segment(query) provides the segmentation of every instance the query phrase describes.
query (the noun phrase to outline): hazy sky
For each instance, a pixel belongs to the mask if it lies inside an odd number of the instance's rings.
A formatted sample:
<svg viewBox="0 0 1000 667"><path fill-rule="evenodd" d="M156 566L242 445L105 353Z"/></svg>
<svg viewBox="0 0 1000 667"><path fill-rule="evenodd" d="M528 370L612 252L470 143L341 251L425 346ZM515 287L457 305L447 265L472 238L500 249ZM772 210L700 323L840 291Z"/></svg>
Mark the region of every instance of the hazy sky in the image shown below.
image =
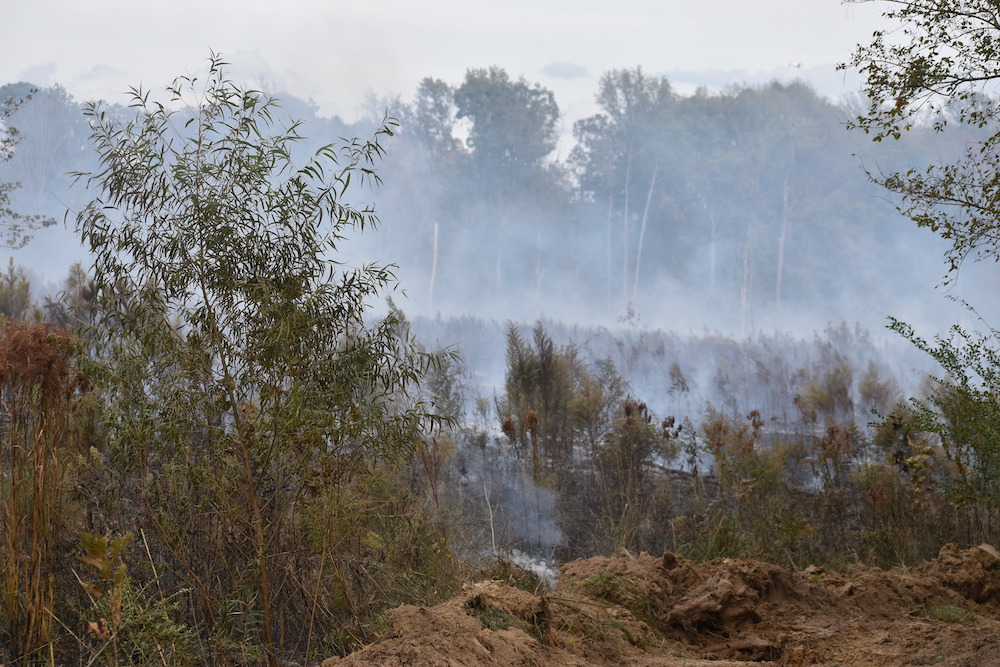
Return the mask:
<svg viewBox="0 0 1000 667"><path fill-rule="evenodd" d="M611 69L640 65L649 73L667 75L682 92L696 85L752 82L800 77L810 81L821 92L838 96L854 86L833 68L879 26L880 3L844 5L838 0L512 0L489 2L470 0L286 0L280 3L255 0L180 0L152 3L133 0L5 0L0 25L0 84L25 79L39 85L61 82L77 99L124 100L123 92L136 83L159 90L177 75L202 72L210 49L223 54L234 66L233 73L242 80L265 83L319 103L322 112L353 120L363 107L366 92L398 93L408 101L421 77L432 76L459 84L467 68L497 65L553 90L568 122L590 113L599 75Z"/></svg>

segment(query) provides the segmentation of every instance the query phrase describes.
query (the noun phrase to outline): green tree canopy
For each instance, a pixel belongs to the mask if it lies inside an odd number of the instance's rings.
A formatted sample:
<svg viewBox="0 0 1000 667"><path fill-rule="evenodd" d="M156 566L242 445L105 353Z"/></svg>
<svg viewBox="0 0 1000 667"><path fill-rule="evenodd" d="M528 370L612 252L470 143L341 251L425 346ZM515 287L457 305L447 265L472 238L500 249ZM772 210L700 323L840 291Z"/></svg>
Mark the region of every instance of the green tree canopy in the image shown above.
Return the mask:
<svg viewBox="0 0 1000 667"><path fill-rule="evenodd" d="M552 92L538 85L529 85L525 79L511 80L506 71L498 67L486 69L471 69L466 72L465 81L454 91L458 118L468 118L471 122L468 140L484 186L501 196L509 195L515 189L541 173L542 162L554 149L557 141L556 126L559 116L559 110Z"/></svg>
<svg viewBox="0 0 1000 667"><path fill-rule="evenodd" d="M996 124L1000 112L995 96L1000 75L1000 7L992 0L884 0L889 8L883 14L899 27L875 32L870 44L860 45L842 67L858 69L863 78L862 90L869 101L868 109L853 122L876 141L899 137L909 129L924 126L942 130L949 125L959 125L966 136L964 154L923 167L871 174L875 180L900 197L899 209L919 225L930 229L952 244L945 257L952 276L966 258L999 260L1000 218L1000 129Z"/></svg>
<svg viewBox="0 0 1000 667"><path fill-rule="evenodd" d="M658 140L670 124L670 109L675 100L669 81L664 77L648 76L639 67L632 70L614 70L602 75L596 97L601 112L576 122L573 131L578 143L571 153L570 161L576 169L583 192L603 197L610 193L618 199L619 207L630 197L627 189L630 183L641 193L632 193L636 201L641 201L659 151Z"/></svg>
<svg viewBox="0 0 1000 667"><path fill-rule="evenodd" d="M412 104L405 107L401 120L404 126L404 131L409 132L426 145L433 155L445 158L460 149L458 140L453 136L457 117L457 109L455 105L455 90L443 80L426 77L420 82Z"/></svg>
<svg viewBox="0 0 1000 667"><path fill-rule="evenodd" d="M364 463L409 451L417 437L444 421L419 395L418 381L437 359L401 335L395 317L374 317L371 303L395 285L391 267L372 264L353 269L338 261L340 244L348 230L361 231L378 223L373 207L348 200L354 186L380 183L376 171L395 123L385 120L372 138L325 146L301 167L292 162L292 147L301 140L297 123L282 127L275 119L276 101L227 79L224 62L213 55L207 79L181 78L168 88L169 102L155 101L147 91L132 91L133 118L125 123L108 116L100 104L86 106L101 163L100 172L79 175L95 190L95 199L77 215L77 229L94 257L94 286L103 316L96 376L108 399L111 456L128 473L173 555L171 571L183 573L184 584L200 592L204 616L213 631L220 605L240 599L260 620L245 628L249 641L257 641L272 665L280 640L275 612L296 596L313 596L301 587L279 584L280 573L294 561L301 572L309 571L322 546L308 536L324 534L318 509L328 491L358 475ZM223 542L198 539L218 530ZM192 550L215 548L210 559Z"/></svg>

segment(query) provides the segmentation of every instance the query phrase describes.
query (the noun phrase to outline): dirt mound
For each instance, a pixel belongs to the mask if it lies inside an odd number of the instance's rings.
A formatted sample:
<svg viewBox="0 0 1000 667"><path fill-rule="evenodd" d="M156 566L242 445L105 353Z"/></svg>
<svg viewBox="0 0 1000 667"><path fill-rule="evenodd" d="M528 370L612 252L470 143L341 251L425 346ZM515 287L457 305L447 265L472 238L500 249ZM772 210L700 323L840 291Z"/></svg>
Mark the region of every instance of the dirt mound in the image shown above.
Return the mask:
<svg viewBox="0 0 1000 667"><path fill-rule="evenodd" d="M993 546L986 544L967 550L961 550L954 544L948 544L941 549L939 556L928 563L914 568L915 572L934 581L939 581L968 599L984 605L989 604L996 605L1000 603L1000 555Z"/></svg>
<svg viewBox="0 0 1000 667"><path fill-rule="evenodd" d="M545 608L543 599L493 580L466 586L461 596L434 607L403 606L389 612L390 631L379 642L343 659L332 658L324 661L323 667L339 666L478 665L543 665L558 662L568 665L586 665L582 661L540 641Z"/></svg>
<svg viewBox="0 0 1000 667"><path fill-rule="evenodd" d="M812 585L800 575L766 563L725 559L699 565L670 553L658 558L624 552L613 558L595 558L568 564L564 569L559 587L620 605L647 622L663 636L703 656L741 660L780 660L785 653L784 630L776 620L804 616L812 610L830 608L832 600L830 592Z"/></svg>
<svg viewBox="0 0 1000 667"><path fill-rule="evenodd" d="M390 630L382 640L343 659L329 659L323 666L374 665L688 665L733 665L747 661L779 665L1000 665L1000 555L988 544L966 550L947 544L936 559L913 568L887 571L861 566L846 574L812 566L799 573L761 562L726 559L697 564L669 552L660 557L622 552L613 557L592 558L565 564L556 590L538 596L492 581L469 585L459 597L436 607L402 607L389 613Z"/></svg>

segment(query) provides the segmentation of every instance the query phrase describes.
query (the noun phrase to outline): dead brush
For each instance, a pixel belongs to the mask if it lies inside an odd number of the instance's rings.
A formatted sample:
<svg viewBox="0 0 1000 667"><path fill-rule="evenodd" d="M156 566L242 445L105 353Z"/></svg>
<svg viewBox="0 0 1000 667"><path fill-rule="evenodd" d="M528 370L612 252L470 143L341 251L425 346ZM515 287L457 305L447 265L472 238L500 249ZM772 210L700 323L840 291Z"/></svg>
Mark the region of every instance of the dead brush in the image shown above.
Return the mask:
<svg viewBox="0 0 1000 667"><path fill-rule="evenodd" d="M55 570L59 532L63 519L67 452L76 446L76 432L72 426L78 396L89 388L88 380L73 367L71 359L76 343L70 336L47 325L7 321L0 339L0 527L3 561L0 566L5 624L4 639L18 661L39 659L45 647L50 648L55 590Z"/></svg>

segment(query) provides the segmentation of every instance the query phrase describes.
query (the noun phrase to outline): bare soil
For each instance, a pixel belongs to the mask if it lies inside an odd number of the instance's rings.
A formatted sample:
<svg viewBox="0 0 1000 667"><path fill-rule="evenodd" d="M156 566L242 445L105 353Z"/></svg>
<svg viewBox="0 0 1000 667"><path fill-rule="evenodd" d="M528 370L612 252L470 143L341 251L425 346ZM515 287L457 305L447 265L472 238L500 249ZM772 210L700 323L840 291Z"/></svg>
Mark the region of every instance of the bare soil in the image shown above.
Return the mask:
<svg viewBox="0 0 1000 667"><path fill-rule="evenodd" d="M491 580L468 585L458 597L434 607L402 606L389 613L390 630L380 640L344 658L329 658L323 667L373 666L556 665L567 667L591 665L730 666L749 661L767 665L940 665L953 666L1000 665L1000 556L990 544L963 550L950 543L931 561L912 568L887 571L861 566L845 574L813 566L797 572L762 562L726 559L697 564L669 552L660 557L623 552L613 557L598 557L564 564L557 589L536 595Z"/></svg>

